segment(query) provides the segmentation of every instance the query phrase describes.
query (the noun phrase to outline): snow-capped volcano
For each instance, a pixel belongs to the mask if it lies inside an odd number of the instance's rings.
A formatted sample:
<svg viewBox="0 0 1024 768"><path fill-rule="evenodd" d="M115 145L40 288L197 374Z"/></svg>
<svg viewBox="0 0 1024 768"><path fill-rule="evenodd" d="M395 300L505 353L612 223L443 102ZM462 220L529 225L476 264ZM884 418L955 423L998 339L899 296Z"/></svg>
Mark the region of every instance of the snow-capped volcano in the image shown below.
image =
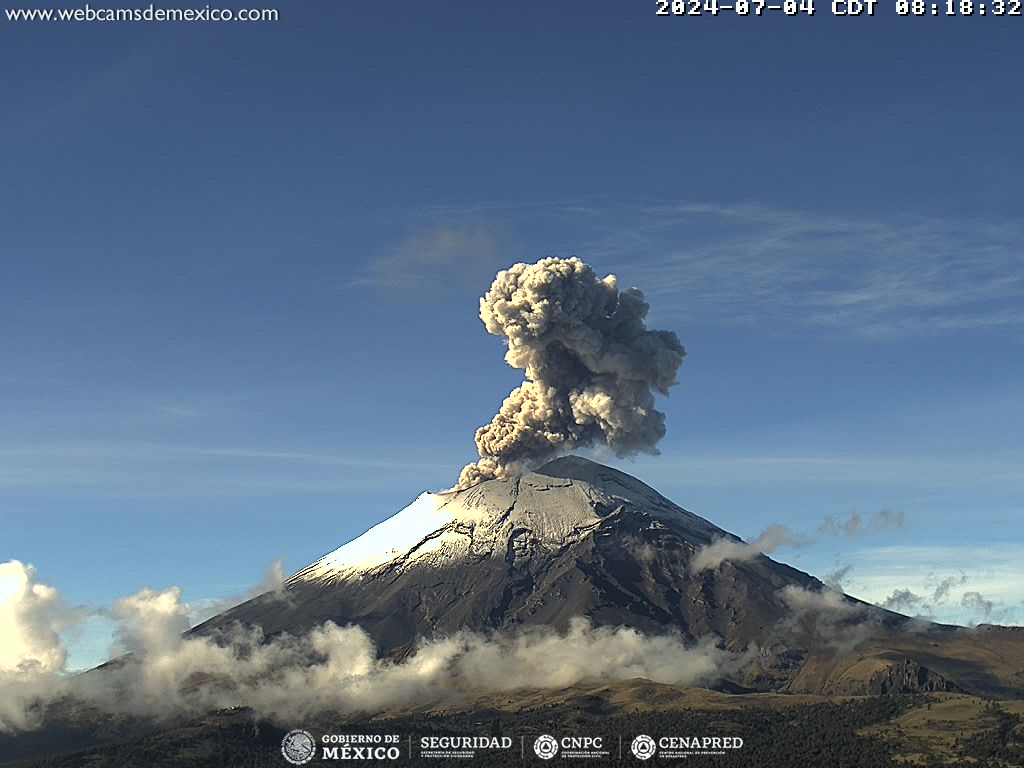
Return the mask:
<svg viewBox="0 0 1024 768"><path fill-rule="evenodd" d="M669 502L643 483L617 470L576 457L567 457L553 461L534 472L506 480L484 482L465 490L440 493L424 493L403 510L299 572L291 582L334 580L372 574L382 569L398 569L418 566L447 567L461 560L476 560L499 552L504 557L509 541L519 542L520 548L529 543L555 552L593 533L609 516L617 514L628 506L641 507L654 519L665 518L669 523L685 526L694 539L706 544L711 536L727 536L724 531Z"/></svg>
<svg viewBox="0 0 1024 768"><path fill-rule="evenodd" d="M197 630L204 631L236 621L261 626L267 634L301 632L326 620L360 625L376 639L384 653L401 655L411 649L416 638L466 629L485 631L540 624L564 630L573 618L582 616L599 625L628 625L646 632L675 631L693 639L714 634L733 647L743 646L788 612L778 592L787 585L821 585L812 577L762 556L693 574L687 569L694 552L729 533L676 505L631 475L578 457L564 457L526 474L505 480L488 480L465 490L423 494L405 509L295 574L286 584L284 597L260 596L215 618Z"/></svg>
<svg viewBox="0 0 1024 768"><path fill-rule="evenodd" d="M375 640L381 653L399 658L413 651L417 640L469 630L485 633L540 626L563 632L579 617L599 626L627 626L647 634L673 633L687 641L712 640L750 661L738 683L744 687L830 693L862 693L901 690L1018 690L983 664L965 665L959 657L989 653L1011 641L998 632L966 635L952 627L922 624L827 590L819 580L763 555L723 560L708 568L692 568L695 554L718 539L739 539L676 505L629 474L576 457L563 457L525 475L486 481L464 490L423 494L404 509L300 571L285 583L283 592L261 595L217 616L191 631L202 634L241 624L261 627L265 635L300 634L327 621L360 626Z"/></svg>

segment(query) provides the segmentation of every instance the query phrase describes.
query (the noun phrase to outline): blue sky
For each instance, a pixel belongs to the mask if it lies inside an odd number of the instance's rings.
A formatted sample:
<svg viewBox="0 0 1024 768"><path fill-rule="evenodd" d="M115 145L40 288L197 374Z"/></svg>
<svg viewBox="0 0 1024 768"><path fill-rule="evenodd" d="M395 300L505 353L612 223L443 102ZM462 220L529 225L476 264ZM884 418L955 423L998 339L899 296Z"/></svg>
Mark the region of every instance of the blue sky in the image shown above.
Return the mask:
<svg viewBox="0 0 1024 768"><path fill-rule="evenodd" d="M874 600L901 586L923 593L953 575L995 603L991 617L1024 622L1024 525L1024 269L1019 18L900 18L880 7L875 18L833 19L823 4L813 18L656 18L653 2L380 4L317 2L284 4L277 24L0 24L0 357L0 558L29 561L72 602L103 604L143 586L179 585L193 602L244 592L278 556L292 572L407 504L423 489L447 487L474 453L472 435L519 380L477 318L477 300L497 269L516 261L575 255L649 294L652 325L677 330L689 353L665 410L669 429L662 455L619 464L688 508L749 539L774 522L809 533L825 518L902 511L903 529L829 538L776 556L821 576L849 564L847 591ZM933 608L940 619L978 621L955 597Z"/></svg>

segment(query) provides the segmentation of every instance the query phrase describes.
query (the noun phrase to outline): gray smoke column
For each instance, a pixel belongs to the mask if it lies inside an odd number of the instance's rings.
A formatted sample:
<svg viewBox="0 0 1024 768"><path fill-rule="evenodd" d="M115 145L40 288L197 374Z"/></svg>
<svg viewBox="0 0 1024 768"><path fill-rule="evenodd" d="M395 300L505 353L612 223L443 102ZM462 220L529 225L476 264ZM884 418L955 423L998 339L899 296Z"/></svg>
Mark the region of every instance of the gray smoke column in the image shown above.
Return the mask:
<svg viewBox="0 0 1024 768"><path fill-rule="evenodd" d="M654 392L667 395L686 353L675 332L647 329L644 321L649 309L642 292L634 287L620 292L614 275L599 279L592 268L579 259L548 257L534 264L518 264L499 273L480 303L480 316L488 332L507 340L506 363L525 371L526 381L511 392L489 424L477 430L475 440L481 459L463 468L458 487L466 487L487 479L503 478L577 448L606 444L617 456L657 452L655 446L665 433L665 415L654 407Z"/></svg>

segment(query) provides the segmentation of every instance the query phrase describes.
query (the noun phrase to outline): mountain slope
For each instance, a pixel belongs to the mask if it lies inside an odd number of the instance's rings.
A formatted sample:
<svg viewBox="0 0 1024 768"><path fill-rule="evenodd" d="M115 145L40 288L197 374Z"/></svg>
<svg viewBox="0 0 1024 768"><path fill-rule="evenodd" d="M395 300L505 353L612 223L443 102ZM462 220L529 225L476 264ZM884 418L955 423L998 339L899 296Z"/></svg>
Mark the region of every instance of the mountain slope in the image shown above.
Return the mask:
<svg viewBox="0 0 1024 768"><path fill-rule="evenodd" d="M695 551L730 533L679 507L628 474L576 457L565 457L520 477L485 482L463 491L423 495L403 511L298 573L287 582L284 596L261 596L211 620L201 632L236 621L260 625L269 634L301 631L327 620L362 625L389 655L405 653L417 637L469 628L482 631L537 624L564 629L572 617L585 616L598 625L628 625L649 633L674 629L693 639L715 632L733 649L747 645L789 612L777 592L787 585L820 587L813 577L763 556L692 574L687 570Z"/></svg>
<svg viewBox="0 0 1024 768"><path fill-rule="evenodd" d="M483 632L545 626L564 632L573 618L584 617L595 625L631 627L648 634L677 633L690 642L711 636L723 647L748 656L743 672L723 686L734 691L748 689L837 694L964 690L985 695L1018 696L1024 687L1024 644L1021 634L1000 630L985 632L915 621L828 590L814 577L762 555L692 572L693 555L716 540L738 538L669 501L644 483L620 471L576 457L564 457L522 476L484 482L465 490L422 495L406 509L297 573L278 592L259 596L201 624L192 632L209 634L240 624L261 627L267 635L300 633L329 620L341 625L358 624L372 636L382 654L400 658L413 650L416 639L468 630Z"/></svg>

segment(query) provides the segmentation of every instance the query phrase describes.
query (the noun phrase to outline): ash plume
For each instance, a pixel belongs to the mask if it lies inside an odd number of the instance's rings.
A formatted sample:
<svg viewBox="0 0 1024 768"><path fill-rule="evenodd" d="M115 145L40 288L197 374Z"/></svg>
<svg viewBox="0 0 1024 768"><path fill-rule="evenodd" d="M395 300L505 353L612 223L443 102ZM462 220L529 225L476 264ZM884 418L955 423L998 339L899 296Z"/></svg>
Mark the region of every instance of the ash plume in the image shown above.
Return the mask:
<svg viewBox="0 0 1024 768"><path fill-rule="evenodd" d="M647 329L644 321L649 309L642 292L634 287L620 292L614 274L602 279L581 259L549 257L532 264L521 263L499 273L480 303L480 317L489 333L503 338L509 346L504 359L511 367L525 371L526 381L511 392L489 424L477 430L475 440L480 459L463 468L457 487L464 488L487 479L503 478L577 448L606 445L618 456L657 452L655 446L665 433L665 415L654 407L654 392L666 396L686 353L675 332Z"/></svg>

